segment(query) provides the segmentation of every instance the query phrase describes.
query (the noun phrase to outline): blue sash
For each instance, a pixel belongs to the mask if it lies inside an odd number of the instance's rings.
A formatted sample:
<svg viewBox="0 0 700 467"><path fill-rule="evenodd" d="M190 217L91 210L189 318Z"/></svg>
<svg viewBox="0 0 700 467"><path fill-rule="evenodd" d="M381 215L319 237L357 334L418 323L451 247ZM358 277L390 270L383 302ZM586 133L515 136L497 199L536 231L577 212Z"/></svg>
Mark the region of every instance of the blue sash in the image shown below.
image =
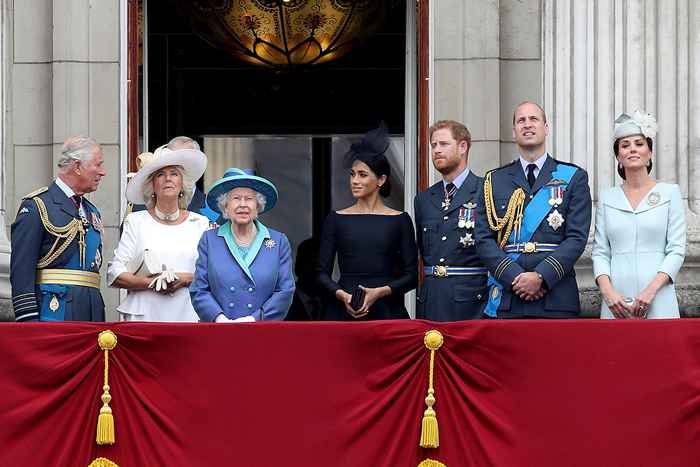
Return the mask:
<svg viewBox="0 0 700 467"><path fill-rule="evenodd" d="M549 204L549 194L546 189L540 189L524 210L523 221L521 226L519 238L515 238L515 229L511 233L508 243L522 243L529 242L539 226L552 207ZM488 279L489 293L488 301L484 309L484 313L488 316L494 318L497 316L497 312L502 296L503 286L489 273ZM566 182L559 186L565 191L577 168L570 165L558 164L554 172L552 172L552 179L557 179ZM517 260L521 253L509 253L508 256L514 263Z"/></svg>

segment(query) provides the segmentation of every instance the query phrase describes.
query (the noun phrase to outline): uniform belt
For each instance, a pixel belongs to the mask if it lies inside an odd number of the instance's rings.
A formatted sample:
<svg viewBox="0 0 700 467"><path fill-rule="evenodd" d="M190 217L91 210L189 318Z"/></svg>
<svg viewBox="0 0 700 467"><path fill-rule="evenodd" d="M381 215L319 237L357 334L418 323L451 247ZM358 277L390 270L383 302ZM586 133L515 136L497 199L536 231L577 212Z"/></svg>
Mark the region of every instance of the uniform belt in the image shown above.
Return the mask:
<svg viewBox="0 0 700 467"><path fill-rule="evenodd" d="M436 277L460 276L477 275L485 275L488 273L488 269L484 267L470 267L448 266L439 265L437 266L424 266L424 274Z"/></svg>
<svg viewBox="0 0 700 467"><path fill-rule="evenodd" d="M37 284L50 284L73 285L96 288L100 288L100 274L88 271L65 269L37 269L36 280Z"/></svg>
<svg viewBox="0 0 700 467"><path fill-rule="evenodd" d="M504 248L505 253L522 253L527 254L539 252L548 252L555 251L559 246L559 244L548 243L528 242L523 243L507 244Z"/></svg>

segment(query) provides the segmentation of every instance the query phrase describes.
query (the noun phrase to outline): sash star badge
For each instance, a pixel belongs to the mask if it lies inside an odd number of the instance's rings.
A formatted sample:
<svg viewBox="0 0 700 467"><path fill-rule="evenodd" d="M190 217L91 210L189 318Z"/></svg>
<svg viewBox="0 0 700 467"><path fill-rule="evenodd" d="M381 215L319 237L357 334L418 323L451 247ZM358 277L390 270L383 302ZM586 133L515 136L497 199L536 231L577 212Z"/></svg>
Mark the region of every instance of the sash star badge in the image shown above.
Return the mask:
<svg viewBox="0 0 700 467"><path fill-rule="evenodd" d="M564 217L561 215L557 209L554 209L547 218L547 221L551 228L556 231L562 226L565 221Z"/></svg>
<svg viewBox="0 0 700 467"><path fill-rule="evenodd" d="M465 233L465 235L460 237L459 241L463 247L467 248L466 247L474 245L475 241L474 241L471 233Z"/></svg>
<svg viewBox="0 0 700 467"><path fill-rule="evenodd" d="M275 247L276 246L276 242L272 239L268 239L266 240L265 240L264 244L266 248L271 249Z"/></svg>

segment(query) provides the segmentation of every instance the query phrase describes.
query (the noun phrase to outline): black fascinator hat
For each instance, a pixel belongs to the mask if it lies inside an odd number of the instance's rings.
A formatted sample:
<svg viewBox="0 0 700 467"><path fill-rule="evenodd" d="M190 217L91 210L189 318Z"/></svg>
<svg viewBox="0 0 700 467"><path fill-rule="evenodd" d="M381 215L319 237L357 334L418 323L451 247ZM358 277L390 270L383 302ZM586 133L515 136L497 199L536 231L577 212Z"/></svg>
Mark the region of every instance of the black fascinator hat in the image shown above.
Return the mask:
<svg viewBox="0 0 700 467"><path fill-rule="evenodd" d="M379 194L383 197L389 197L391 190L390 179L391 168L385 153L390 148L390 141L387 127L383 121L378 128L372 130L365 134L360 142L352 144L350 150L344 155L344 165L349 170L356 161L364 162L377 177L386 176L386 180L379 190Z"/></svg>

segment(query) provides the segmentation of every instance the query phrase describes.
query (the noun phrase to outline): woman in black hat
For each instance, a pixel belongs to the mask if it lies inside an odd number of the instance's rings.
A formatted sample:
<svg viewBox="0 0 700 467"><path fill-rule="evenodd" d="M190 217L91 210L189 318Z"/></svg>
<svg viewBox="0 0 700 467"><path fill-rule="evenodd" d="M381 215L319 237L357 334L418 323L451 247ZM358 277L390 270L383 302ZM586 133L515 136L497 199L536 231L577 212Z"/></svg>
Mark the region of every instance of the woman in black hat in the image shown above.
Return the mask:
<svg viewBox="0 0 700 467"><path fill-rule="evenodd" d="M385 154L390 144L386 128L382 125L379 129L369 132L360 143L352 145L350 152L346 156L346 165L349 169L351 190L356 202L348 208L330 213L324 224L319 252L318 279L323 288L336 299L329 301L325 316L326 320L400 319L409 317L404 304L404 294L417 286L417 250L412 220L407 213L394 210L385 205L382 198L389 196L391 187L389 180L391 168ZM337 283L331 279L336 253L341 275Z"/></svg>

